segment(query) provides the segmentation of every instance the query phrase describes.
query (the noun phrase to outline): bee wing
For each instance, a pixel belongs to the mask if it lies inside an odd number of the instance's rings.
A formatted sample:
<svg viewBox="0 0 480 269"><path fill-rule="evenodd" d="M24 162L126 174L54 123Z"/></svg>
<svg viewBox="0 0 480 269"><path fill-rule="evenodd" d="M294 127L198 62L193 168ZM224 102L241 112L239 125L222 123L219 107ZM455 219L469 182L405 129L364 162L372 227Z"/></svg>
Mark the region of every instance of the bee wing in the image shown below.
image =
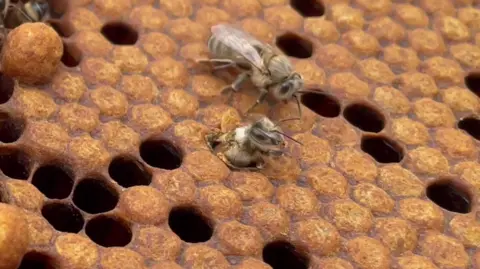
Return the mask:
<svg viewBox="0 0 480 269"><path fill-rule="evenodd" d="M262 70L265 69L264 63L262 58L253 45L264 45L261 42L244 32L229 25L225 24L220 24L211 27L211 32L217 37L220 42L233 49L244 57L253 65L257 68Z"/></svg>

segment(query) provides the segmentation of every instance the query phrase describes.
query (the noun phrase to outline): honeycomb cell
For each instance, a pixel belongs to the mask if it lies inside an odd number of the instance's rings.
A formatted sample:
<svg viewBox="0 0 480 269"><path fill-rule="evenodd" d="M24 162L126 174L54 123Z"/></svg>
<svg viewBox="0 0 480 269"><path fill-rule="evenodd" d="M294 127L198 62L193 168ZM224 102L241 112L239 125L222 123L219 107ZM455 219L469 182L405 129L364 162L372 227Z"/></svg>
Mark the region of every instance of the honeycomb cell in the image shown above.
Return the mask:
<svg viewBox="0 0 480 269"><path fill-rule="evenodd" d="M363 75L363 76L372 81L376 83L387 84L391 84L395 78L395 75L386 63L380 61L374 58L370 58L361 61L358 63L359 69Z"/></svg>
<svg viewBox="0 0 480 269"><path fill-rule="evenodd" d="M220 128L223 132L229 131L235 128L237 124L239 124L241 119L239 113L233 108L226 105L220 104L218 105L211 105L198 111L197 115L201 120L204 124L212 128ZM227 126L231 128L224 129L222 125L226 118L231 118L233 122L232 126Z"/></svg>
<svg viewBox="0 0 480 269"><path fill-rule="evenodd" d="M349 255L357 266L362 269L383 269L390 268L391 261L390 258L390 253L389 249L380 242L375 239L365 236L360 236L350 240L346 244L346 248Z"/></svg>
<svg viewBox="0 0 480 269"><path fill-rule="evenodd" d="M142 29L149 30L157 31L162 29L166 25L168 21L168 17L163 10L157 9L152 6L148 5L141 5L132 9L131 14L130 12L129 18L130 22L135 26ZM147 35L154 35L154 33L151 33Z"/></svg>
<svg viewBox="0 0 480 269"><path fill-rule="evenodd" d="M50 255L44 252L32 251L30 251L24 255L18 269L39 268L43 268L50 269L54 268L58 266L58 264L57 260Z"/></svg>
<svg viewBox="0 0 480 269"><path fill-rule="evenodd" d="M476 248L480 245L480 241L476 235L480 229L480 225L473 216L465 215L457 215L450 221L449 225L451 229L453 234L467 247L471 247Z"/></svg>
<svg viewBox="0 0 480 269"><path fill-rule="evenodd" d="M264 262L268 264L273 268L278 268L283 269L290 268L305 269L309 268L310 261L308 256L299 249L292 244L286 241L275 241L266 245L263 249L262 255Z"/></svg>
<svg viewBox="0 0 480 269"><path fill-rule="evenodd" d="M333 225L326 221L322 219L311 219L309 220L301 221L294 224L293 231L294 229L294 238L299 242L307 247L311 253L314 253L320 256L325 256L335 254L340 248L341 237L339 233Z"/></svg>
<svg viewBox="0 0 480 269"><path fill-rule="evenodd" d="M354 188L353 193L353 198L360 204L368 208L375 213L390 213L393 209L395 205L394 201L386 192L375 185L368 183L361 183Z"/></svg>
<svg viewBox="0 0 480 269"><path fill-rule="evenodd" d="M446 89L441 92L442 101L446 104L453 110L457 112L470 112L474 113L474 112L478 111L479 107L480 107L480 103L476 94L466 89L459 87L451 87Z"/></svg>
<svg viewBox="0 0 480 269"><path fill-rule="evenodd" d="M108 170L110 177L115 181L122 187L127 188L134 186L141 185L148 185L151 183L152 177L150 173L146 170L143 164L133 158L125 156L118 156L113 159L110 163Z"/></svg>
<svg viewBox="0 0 480 269"><path fill-rule="evenodd" d="M441 16L435 21L435 25L442 34L444 38L454 41L467 41L470 37L470 33L468 27L458 19L451 16Z"/></svg>
<svg viewBox="0 0 480 269"><path fill-rule="evenodd" d="M301 59L306 59L311 57L313 53L313 43L309 40L296 34L292 32L287 32L282 35L277 37L275 43L278 48L288 56Z"/></svg>
<svg viewBox="0 0 480 269"><path fill-rule="evenodd" d="M336 41L340 38L340 34L333 22L325 20L324 18L306 18L304 21L304 31L309 34L323 42L328 43L332 43Z"/></svg>
<svg viewBox="0 0 480 269"><path fill-rule="evenodd" d="M148 77L134 74L135 75L129 75L123 76L119 87L122 92L127 95L128 99L132 101L143 102L148 103L153 101L155 97L157 97L158 93L158 89L152 79Z"/></svg>
<svg viewBox="0 0 480 269"><path fill-rule="evenodd" d="M367 83L361 80L353 74L349 72L341 72L333 74L329 79L330 86L334 91L334 93L338 96L350 99L354 99L367 97L370 93L370 89Z"/></svg>
<svg viewBox="0 0 480 269"><path fill-rule="evenodd" d="M86 170L93 170L97 168L105 166L108 163L110 156L109 152L105 149L100 141L96 140L85 134L77 137L73 138L68 145L68 152L72 161L77 167L81 167Z"/></svg>
<svg viewBox="0 0 480 269"><path fill-rule="evenodd" d="M52 227L61 232L76 233L80 232L83 228L85 222L83 217L80 211L72 205L68 203L58 202L52 202L54 203L45 204L41 210L42 216L49 222Z"/></svg>
<svg viewBox="0 0 480 269"><path fill-rule="evenodd" d="M358 136L356 132L348 122L343 119L339 118L333 118L331 119L325 119L321 121L321 122L317 124L317 131L321 133L323 137L324 137L329 141L332 146L343 145L353 145L356 143Z"/></svg>
<svg viewBox="0 0 480 269"><path fill-rule="evenodd" d="M409 4L397 4L394 9L394 13L395 17L403 23L413 28L419 27L417 28L427 27L429 23L429 19L425 11L419 7Z"/></svg>
<svg viewBox="0 0 480 269"><path fill-rule="evenodd" d="M275 32L272 26L266 22L257 18L246 18L241 22L242 28L242 29L255 37L260 40L264 42L270 43L274 40L275 34Z"/></svg>
<svg viewBox="0 0 480 269"><path fill-rule="evenodd" d="M219 225L216 232L220 243L223 248L225 248L224 253L231 255L243 255L243 256L259 254L262 248L264 242L262 237L259 231L254 227L243 224L237 221L230 221Z"/></svg>
<svg viewBox="0 0 480 269"><path fill-rule="evenodd" d="M379 176L378 180L379 186L394 196L399 197L420 197L423 193L424 187L424 183L414 174L408 170L403 168L400 165L394 164L385 166L379 169Z"/></svg>
<svg viewBox="0 0 480 269"><path fill-rule="evenodd" d="M187 170L193 177L196 181L208 183L209 182L215 183L216 182L220 182L226 179L230 172L227 166L219 159L210 152L201 150L202 151L196 151L185 156L185 167Z"/></svg>
<svg viewBox="0 0 480 269"><path fill-rule="evenodd" d="M239 218L243 211L241 199L239 195L235 192L230 189L225 187L221 185L210 185L199 190L199 195L198 199L202 207L202 211L209 212L209 215L213 218L217 220L225 219L232 219Z"/></svg>
<svg viewBox="0 0 480 269"><path fill-rule="evenodd" d="M424 69L425 73L431 76L435 79L437 83L442 83L457 84L463 81L464 77L464 72L461 67L458 63L452 60L440 57L439 55L434 57L430 58L424 62Z"/></svg>
<svg viewBox="0 0 480 269"><path fill-rule="evenodd" d="M135 223L147 224L151 224L153 225L161 223L168 219L169 206L168 202L164 195L159 191L151 187L145 186L133 186L124 191L120 196L119 205L120 210L126 218Z"/></svg>
<svg viewBox="0 0 480 269"><path fill-rule="evenodd" d="M336 44L326 44L328 45L321 46L318 50L317 59L321 65L328 69L339 70L350 70L353 65L355 64L356 60L352 53L345 48Z"/></svg>
<svg viewBox="0 0 480 269"><path fill-rule="evenodd" d="M166 130L173 122L173 121L169 114L162 108L156 105L148 104L144 104L142 105L137 105L132 107L129 114L130 124L138 131L142 133L146 132L149 133L160 133Z"/></svg>
<svg viewBox="0 0 480 269"><path fill-rule="evenodd" d="M129 0L114 1L112 0L93 0L93 3L96 10L101 15L112 19L116 19L121 17L124 10L128 10L131 9L132 5L131 1Z"/></svg>
<svg viewBox="0 0 480 269"><path fill-rule="evenodd" d="M480 190L480 183L478 180L478 176L480 173L480 167L476 164L464 169L463 171L459 172L461 176L461 179L472 185L475 189Z"/></svg>
<svg viewBox="0 0 480 269"><path fill-rule="evenodd" d="M143 34L140 40L140 44L145 52L155 59L159 60L166 56L171 56L175 55L178 51L178 47L174 40L167 35L160 33L156 32L152 32L144 35Z"/></svg>
<svg viewBox="0 0 480 269"><path fill-rule="evenodd" d="M406 255L401 257L397 258L396 262L399 269L413 269L417 268L428 269L438 269L438 267L427 257L416 255Z"/></svg>
<svg viewBox="0 0 480 269"><path fill-rule="evenodd" d="M20 264L22 257L27 251L29 244L29 239L28 228L25 216L19 208L9 205L1 203L0 206L0 228L2 229L3 237L0 247L2 250L0 253L0 267L7 268L16 268Z"/></svg>
<svg viewBox="0 0 480 269"><path fill-rule="evenodd" d="M378 238L383 244L389 248L390 252L397 255L401 255L406 252L413 251L417 244L417 232L415 228L408 222L399 218L389 217L377 219L375 226L375 230Z"/></svg>
<svg viewBox="0 0 480 269"><path fill-rule="evenodd" d="M231 19L230 14L225 11L214 7L210 7L206 6L198 9L196 13L196 20L197 22L210 28L211 27L217 24L224 23L228 23Z"/></svg>
<svg viewBox="0 0 480 269"><path fill-rule="evenodd" d="M137 42L138 38L138 34L136 30L129 25L123 22L117 22L115 21L104 24L100 31L106 39L107 38L112 44L119 45L133 45Z"/></svg>
<svg viewBox="0 0 480 269"><path fill-rule="evenodd" d="M172 170L176 169L180 167L183 161L183 155L178 148L167 140L159 140L151 139L143 142L140 146L140 155L143 160L149 165L158 168L166 170Z"/></svg>
<svg viewBox="0 0 480 269"><path fill-rule="evenodd" d="M32 156L31 156L25 151L21 149L15 148L2 148L0 154L0 169L5 176L15 179L23 180L27 180L30 176L31 171L33 164Z"/></svg>
<svg viewBox="0 0 480 269"><path fill-rule="evenodd" d="M115 65L101 58L89 58L85 59L81 62L80 67L83 73L85 79L88 83L96 85L104 84L112 86L116 84L120 80L121 76L121 70Z"/></svg>
<svg viewBox="0 0 480 269"><path fill-rule="evenodd" d="M132 250L124 248L116 247L112 247L107 249L101 254L100 265L105 269L112 269L119 268L132 269L136 268L140 269L144 269L148 268L144 265L144 258L138 253Z"/></svg>
<svg viewBox="0 0 480 269"><path fill-rule="evenodd" d="M459 20L469 27L469 29L476 31L480 28L480 18L479 20L480 15L480 11L477 9L473 7L463 7L465 8L460 8L458 11L458 15L457 15Z"/></svg>
<svg viewBox="0 0 480 269"><path fill-rule="evenodd" d="M267 177L259 173L254 172L250 173L244 172L232 172L229 177L227 182L229 187L238 193L243 201L251 201L264 199L267 200L273 196L275 190L273 184L269 181Z"/></svg>
<svg viewBox="0 0 480 269"><path fill-rule="evenodd" d="M94 31L98 30L102 27L102 23L98 17L91 11L85 8L75 8L67 15L67 19L71 22L75 31L78 32L91 30Z"/></svg>
<svg viewBox="0 0 480 269"><path fill-rule="evenodd" d="M325 8L322 1L318 0L298 1L300 0L291 0L290 5L299 13L304 17L321 17L325 12Z"/></svg>
<svg viewBox="0 0 480 269"><path fill-rule="evenodd" d="M469 256L461 243L454 239L445 235L432 231L428 232L420 244L421 248L421 253L426 256L430 257L439 267L444 268L467 268L469 261Z"/></svg>
<svg viewBox="0 0 480 269"><path fill-rule="evenodd" d="M162 58L162 60L158 60L150 64L149 70L152 76L158 81L159 85L167 87L175 87L182 88L186 86L188 81L188 72L185 66L181 63L167 56Z"/></svg>
<svg viewBox="0 0 480 269"><path fill-rule="evenodd" d="M175 125L174 130L174 135L179 138L183 145L192 149L209 149L205 143L205 136L209 131L208 127L202 124L192 120L185 120Z"/></svg>
<svg viewBox="0 0 480 269"><path fill-rule="evenodd" d="M431 202L423 200L416 198L407 198L400 201L398 206L398 210L401 216L406 219L416 224L421 227L432 229L441 230L444 224L444 218L443 213L441 209Z"/></svg>
<svg viewBox="0 0 480 269"><path fill-rule="evenodd" d="M461 43L463 44L458 44L450 46L450 52L455 59L462 64L468 67L473 68L479 68L480 66L480 50L477 46L465 43Z"/></svg>
<svg viewBox="0 0 480 269"><path fill-rule="evenodd" d="M359 205L352 201L348 200L336 200L329 205L327 209L327 215L331 219L338 230L342 232L347 232L366 233L372 228L373 224L373 216L370 210L364 207Z"/></svg>
<svg viewBox="0 0 480 269"><path fill-rule="evenodd" d="M398 72L398 73L402 72L415 71L420 64L420 60L418 57L416 52L410 48L403 48L395 44L388 46L384 48L383 55L383 59L392 67L394 72Z"/></svg>
<svg viewBox="0 0 480 269"><path fill-rule="evenodd" d="M230 268L230 265L225 257L222 253L215 249L201 244L196 244L188 247L184 250L183 254L184 266L188 268L207 268L226 269Z"/></svg>
<svg viewBox="0 0 480 269"><path fill-rule="evenodd" d="M113 48L113 45L100 33L95 31L84 30L77 33L73 38L76 45L86 54L93 57L106 57Z"/></svg>
<svg viewBox="0 0 480 269"><path fill-rule="evenodd" d="M348 188L348 182L342 174L335 170L322 165L318 165L311 168L303 174L307 179L309 184L320 197L339 198L345 198L347 194Z"/></svg>
<svg viewBox="0 0 480 269"><path fill-rule="evenodd" d="M266 22L272 25L275 25L278 30L289 31L293 31L297 30L301 28L303 24L303 19L301 15L297 13L294 9L289 6L277 6L273 7L267 8L263 10L264 17Z"/></svg>
<svg viewBox="0 0 480 269"><path fill-rule="evenodd" d="M406 34L406 30L399 24L394 21L389 17L379 17L373 19L369 24L367 31L369 33L375 37L381 42L386 41L394 43L403 40Z"/></svg>
<svg viewBox="0 0 480 269"><path fill-rule="evenodd" d="M446 157L442 154L440 150L434 148L424 147L419 147L411 151L408 154L410 162L414 169L419 172L431 175L445 174L448 173L449 167L449 163Z"/></svg>
<svg viewBox="0 0 480 269"><path fill-rule="evenodd" d="M128 224L122 219L115 216L103 215L98 215L88 221L85 227L85 233L92 241L101 246L106 247L121 247L125 246L131 242L132 238L132 233L130 228ZM112 268L118 268L117 266Z"/></svg>
<svg viewBox="0 0 480 269"><path fill-rule="evenodd" d="M312 268L319 269L323 268L330 269L353 269L353 266L348 262L340 258L334 257L327 257L316 260L315 264Z"/></svg>
<svg viewBox="0 0 480 269"><path fill-rule="evenodd" d="M48 198L53 199L63 199L67 198L70 194L73 188L74 183L74 179L72 170L67 166L63 164L57 163L53 163L44 165L37 168L33 175L31 183Z"/></svg>
<svg viewBox="0 0 480 269"><path fill-rule="evenodd" d="M127 73L142 73L146 68L149 62L147 57L139 48L131 46L125 46L121 47L115 47L112 52L112 61L122 72Z"/></svg>
<svg viewBox="0 0 480 269"><path fill-rule="evenodd" d="M359 29L353 29L342 35L342 39L343 43L358 55L363 57L370 56L374 56L378 54L380 50L380 45L377 39L373 36Z"/></svg>
<svg viewBox="0 0 480 269"><path fill-rule="evenodd" d="M271 269L271 267L267 264L259 260L252 258L245 258L240 264L232 268L239 269Z"/></svg>
<svg viewBox="0 0 480 269"><path fill-rule="evenodd" d="M301 120L292 121L294 120L282 122L282 127L283 131L297 132L306 132L307 130L311 130L317 119L317 115L312 111L308 109L302 109L302 116ZM274 106L270 111L268 115L270 115L270 119L276 122L280 122L282 120L292 118L299 117L299 111L298 106L294 100L290 100L287 103L283 102L277 102Z"/></svg>
<svg viewBox="0 0 480 269"><path fill-rule="evenodd" d="M373 182L376 177L378 172L375 163L369 158L360 152L352 148L346 148L337 152L335 161L337 168L347 175L360 182Z"/></svg>
<svg viewBox="0 0 480 269"><path fill-rule="evenodd" d="M25 129L26 122L23 118L18 116L11 113L4 112L0 111L0 142L5 143L13 143L20 139Z"/></svg>
<svg viewBox="0 0 480 269"><path fill-rule="evenodd" d="M319 204L314 193L310 190L306 188L299 187L292 184L287 184L289 185L284 185L277 188L276 198L280 206L293 216L293 217L301 219L311 216L315 214L319 208Z"/></svg>
<svg viewBox="0 0 480 269"><path fill-rule="evenodd" d="M274 238L287 236L290 228L289 217L287 213L281 208L277 205L272 204L268 202L259 202L252 205L249 209L247 214L248 218L248 223L258 228L264 237L269 239Z"/></svg>
<svg viewBox="0 0 480 269"><path fill-rule="evenodd" d="M136 250L147 259L151 259L157 262L166 261L175 261L179 255L181 251L181 242L180 238L171 231L164 228L159 227L147 226L148 227L140 228L138 232L135 236L134 242L136 246ZM165 268L164 266L158 268ZM172 268L167 266L166 267L167 268Z"/></svg>
<svg viewBox="0 0 480 269"><path fill-rule="evenodd" d="M455 117L451 109L446 105L429 98L421 98L413 103L413 111L419 120L423 122L427 127L452 127L455 123Z"/></svg>
<svg viewBox="0 0 480 269"><path fill-rule="evenodd" d="M51 87L54 92L60 97L68 101L76 101L80 99L86 91L87 87L83 78L83 77L75 74L64 71L59 71L53 78Z"/></svg>
<svg viewBox="0 0 480 269"><path fill-rule="evenodd" d="M115 208L117 204L119 199L119 195L115 188L108 182L102 178L97 178L91 177L83 179L77 184L73 193L72 201L78 208L90 214L96 214L106 212L111 210Z"/></svg>
<svg viewBox="0 0 480 269"><path fill-rule="evenodd" d="M436 1L428 0L421 0L420 3L420 7L424 9L427 13L441 15L452 15L455 13L455 9L451 1L445 0Z"/></svg>
<svg viewBox="0 0 480 269"><path fill-rule="evenodd" d="M432 77L427 74L422 73L418 72L409 72L407 73L401 74L395 82L398 86L400 90L404 92L406 95L413 96L417 96L432 97L438 93L439 91L435 81Z"/></svg>
<svg viewBox="0 0 480 269"><path fill-rule="evenodd" d="M128 152L133 149L137 148L140 143L140 136L133 130L119 121L110 121L100 126L98 134L100 138L108 148L120 152Z"/></svg>
<svg viewBox="0 0 480 269"><path fill-rule="evenodd" d="M345 107L343 111L343 115L348 122L354 126L365 132L370 132L377 133L383 130L385 123L385 116L379 111L373 107L369 105L360 103L354 103Z"/></svg>
<svg viewBox="0 0 480 269"><path fill-rule="evenodd" d="M99 111L76 103L68 103L62 106L61 106L58 112L58 120L68 131L73 133L78 132L84 132L88 133L94 130L98 126L100 122L99 117Z"/></svg>
<svg viewBox="0 0 480 269"><path fill-rule="evenodd" d="M152 269L182 269L182 267L176 263L175 262L171 262L167 261L165 262L161 262L153 265Z"/></svg>
<svg viewBox="0 0 480 269"><path fill-rule="evenodd" d="M291 152L295 154L299 154L303 162L308 165L319 164L327 164L331 161L332 155L332 149L327 141L323 139L317 137L309 133L304 133L293 136L293 138L303 144L293 143L291 145Z"/></svg>
<svg viewBox="0 0 480 269"><path fill-rule="evenodd" d="M171 202L175 204L187 204L192 203L195 198L196 190L195 182L192 177L188 174L182 171L178 170L173 170L163 173L159 174L155 174L153 180L153 184L159 188L164 194L167 199Z"/></svg>
<svg viewBox="0 0 480 269"><path fill-rule="evenodd" d="M200 211L193 207L187 207L183 206L173 208L170 212L168 222L170 229L182 240L186 242L193 243L197 243L209 241L213 234L213 226L210 220L203 216L203 215Z"/></svg>
<svg viewBox="0 0 480 269"><path fill-rule="evenodd" d="M93 268L97 261L99 257L99 252L96 245L91 241L83 236L69 233L70 234L63 234L56 238L54 245L55 245L55 249L59 255L61 259L66 265L81 269Z"/></svg>
<svg viewBox="0 0 480 269"><path fill-rule="evenodd" d="M302 94L300 101L302 104L319 115L326 118L333 118L339 116L341 111L341 106L339 100L331 95L326 93L322 93L321 91L316 91L306 93Z"/></svg>
<svg viewBox="0 0 480 269"><path fill-rule="evenodd" d="M470 213L472 209L472 197L471 193L468 188L465 187L465 185L451 179L446 178L440 179L430 183L426 190L426 195L429 199L440 207L447 211L449 211L464 214Z"/></svg>
<svg viewBox="0 0 480 269"><path fill-rule="evenodd" d="M227 85L221 80L215 77L206 75L197 75L192 78L192 89L199 97L201 101L207 101L216 97L217 97L221 94L222 88Z"/></svg>
<svg viewBox="0 0 480 269"><path fill-rule="evenodd" d="M362 29L365 22L363 12L359 10L353 8L345 4L342 3L331 6L331 16L330 14L332 20L337 26L340 30L358 29Z"/></svg>
<svg viewBox="0 0 480 269"><path fill-rule="evenodd" d="M45 218L37 213L25 211L24 213L27 223L28 227L28 231L30 235L30 244L38 246L48 246L51 242L51 240L54 234L53 228L48 222Z"/></svg>
<svg viewBox="0 0 480 269"><path fill-rule="evenodd" d="M471 137L459 130L452 128L438 128L435 133L435 140L440 148L449 156L455 158L471 158L476 156L477 152L474 140L471 139Z"/></svg>
<svg viewBox="0 0 480 269"><path fill-rule="evenodd" d="M82 59L83 58L83 54L76 44L75 44L68 42L63 42L63 53L61 59L61 61L65 67L69 68L73 68L78 66Z"/></svg>
<svg viewBox="0 0 480 269"><path fill-rule="evenodd" d="M198 42L202 42L207 41L210 34L207 27L196 22L194 22L187 18L182 18L171 21L167 27L170 29L168 31L171 36L177 40L182 41L185 43Z"/></svg>
<svg viewBox="0 0 480 269"><path fill-rule="evenodd" d="M8 102L12 96L14 92L15 82L13 81L15 80L10 77L0 72L0 104L3 104ZM56 77L55 75L54 78Z"/></svg>
<svg viewBox="0 0 480 269"><path fill-rule="evenodd" d="M13 102L16 107L23 112L23 116L35 120L41 120L50 118L58 109L58 107L50 95L38 89L34 88L27 88L18 90L13 98Z"/></svg>
<svg viewBox="0 0 480 269"><path fill-rule="evenodd" d="M376 88L374 92L373 99L377 104L379 104L382 109L389 112L393 114L407 114L410 110L410 103L407 97L400 91L392 87L388 86L382 86Z"/></svg>
<svg viewBox="0 0 480 269"><path fill-rule="evenodd" d="M27 125L24 134L25 139L29 144L31 149L37 154L44 152L53 153L55 154L66 151L70 138L67 132L63 128L56 124L45 121L40 121L38 122L32 122Z"/></svg>
<svg viewBox="0 0 480 269"><path fill-rule="evenodd" d="M5 182L4 186L10 197L11 202L17 206L24 209L37 212L41 209L44 202L45 198L40 191L36 189L33 185L25 181L11 180Z"/></svg>

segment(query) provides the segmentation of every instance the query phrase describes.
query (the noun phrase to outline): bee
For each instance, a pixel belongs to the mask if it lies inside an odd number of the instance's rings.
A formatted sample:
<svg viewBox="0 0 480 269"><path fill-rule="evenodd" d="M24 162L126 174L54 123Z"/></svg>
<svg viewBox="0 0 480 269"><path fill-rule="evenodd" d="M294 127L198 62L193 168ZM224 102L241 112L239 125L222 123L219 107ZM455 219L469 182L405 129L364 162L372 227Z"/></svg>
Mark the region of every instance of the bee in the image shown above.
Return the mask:
<svg viewBox="0 0 480 269"><path fill-rule="evenodd" d="M269 118L264 116L259 119L245 126L239 127L228 132L211 132L205 136L205 140L209 148L213 152L229 167L236 170L247 170L254 171L262 169L265 165L264 156L278 156L282 154L285 144L284 136L300 144L298 141L283 133L280 127L272 122Z"/></svg>
<svg viewBox="0 0 480 269"><path fill-rule="evenodd" d="M215 70L232 67L242 70L232 84L226 86L222 91L230 89L237 93L241 84L248 79L258 88L260 92L255 103L247 110L245 114L249 113L258 105L264 101L268 93L271 93L277 101L284 101L286 104L291 98L295 98L299 113L299 117L294 119L301 119L302 113L299 98L296 93L302 93L301 89L304 85L303 77L298 73L294 71L289 59L284 55L277 53L273 47L258 40L245 32L227 24L219 24L211 27L212 34L208 41L208 48L213 57L208 59L198 59L196 63L210 63L216 65L212 68Z"/></svg>

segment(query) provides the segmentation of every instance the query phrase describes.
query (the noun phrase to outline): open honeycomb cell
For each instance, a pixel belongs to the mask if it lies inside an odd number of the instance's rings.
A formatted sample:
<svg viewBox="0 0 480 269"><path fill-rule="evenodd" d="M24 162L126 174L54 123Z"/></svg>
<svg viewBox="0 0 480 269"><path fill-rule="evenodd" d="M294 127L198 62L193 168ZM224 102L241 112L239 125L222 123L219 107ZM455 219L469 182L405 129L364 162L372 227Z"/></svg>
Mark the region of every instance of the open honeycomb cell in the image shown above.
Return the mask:
<svg viewBox="0 0 480 269"><path fill-rule="evenodd" d="M468 0L166 0L50 0L52 17L48 22L63 40L63 55L50 83L28 86L0 72L0 269L202 269L480 269L480 214L478 206L480 189L480 31L480 1ZM285 154L267 159L265 169L256 172L232 171L208 149L203 137L212 129L229 130L246 120L241 116L257 97L250 83L231 96L220 93L222 88L232 82L232 74L214 74L193 61L208 56L207 42L212 25L231 22L287 55L304 79L307 92L301 96L302 120L282 123L282 128L304 146L288 141ZM275 120L297 116L295 102L260 104L255 110Z"/></svg>

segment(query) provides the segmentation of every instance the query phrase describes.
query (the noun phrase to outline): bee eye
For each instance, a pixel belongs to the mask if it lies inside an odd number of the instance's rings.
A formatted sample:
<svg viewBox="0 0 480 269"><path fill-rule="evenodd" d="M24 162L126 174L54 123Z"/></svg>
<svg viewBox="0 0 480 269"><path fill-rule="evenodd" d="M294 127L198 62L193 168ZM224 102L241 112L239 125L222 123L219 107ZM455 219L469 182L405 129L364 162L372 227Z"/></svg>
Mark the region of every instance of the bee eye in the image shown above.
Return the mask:
<svg viewBox="0 0 480 269"><path fill-rule="evenodd" d="M284 85L280 88L280 92L283 94L286 94L289 90L290 88L290 84L286 84Z"/></svg>

